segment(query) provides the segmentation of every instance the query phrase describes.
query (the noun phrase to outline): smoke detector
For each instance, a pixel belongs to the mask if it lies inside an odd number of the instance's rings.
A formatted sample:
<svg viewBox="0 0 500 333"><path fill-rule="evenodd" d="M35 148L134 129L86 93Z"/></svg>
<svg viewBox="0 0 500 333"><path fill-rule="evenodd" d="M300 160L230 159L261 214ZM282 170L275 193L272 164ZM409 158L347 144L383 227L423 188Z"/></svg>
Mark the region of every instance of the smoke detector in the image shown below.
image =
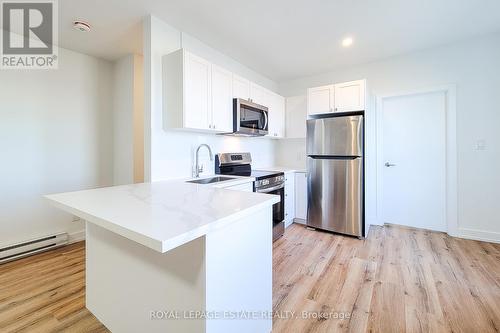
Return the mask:
<svg viewBox="0 0 500 333"><path fill-rule="evenodd" d="M73 22L73 28L79 31L84 32L89 32L91 31L91 27L89 23L83 21L77 20Z"/></svg>

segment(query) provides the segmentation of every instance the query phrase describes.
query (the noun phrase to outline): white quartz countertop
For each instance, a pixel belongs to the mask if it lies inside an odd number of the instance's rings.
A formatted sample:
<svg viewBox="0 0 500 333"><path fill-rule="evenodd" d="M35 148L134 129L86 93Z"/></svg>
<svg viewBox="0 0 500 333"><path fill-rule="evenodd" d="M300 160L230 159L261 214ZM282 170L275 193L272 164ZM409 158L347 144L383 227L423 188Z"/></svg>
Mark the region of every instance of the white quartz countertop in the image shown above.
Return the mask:
<svg viewBox="0 0 500 333"><path fill-rule="evenodd" d="M247 215L278 202L279 196L219 188L208 184L198 184L188 183L183 180L172 180L149 183L134 184L55 194L44 196L54 205L87 221L155 250L163 253L222 227ZM227 186L253 180L245 177L226 182ZM223 183L215 183L220 186Z"/></svg>

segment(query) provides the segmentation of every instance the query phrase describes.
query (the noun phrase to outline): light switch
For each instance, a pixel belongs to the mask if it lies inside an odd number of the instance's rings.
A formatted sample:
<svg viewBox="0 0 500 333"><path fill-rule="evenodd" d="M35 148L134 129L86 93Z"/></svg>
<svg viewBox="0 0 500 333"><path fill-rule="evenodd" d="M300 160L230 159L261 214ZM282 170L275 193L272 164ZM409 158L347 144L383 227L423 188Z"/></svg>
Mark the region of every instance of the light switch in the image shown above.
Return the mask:
<svg viewBox="0 0 500 333"><path fill-rule="evenodd" d="M482 151L486 150L486 141L484 139L480 139L478 140L477 140L474 146L474 149L477 151Z"/></svg>

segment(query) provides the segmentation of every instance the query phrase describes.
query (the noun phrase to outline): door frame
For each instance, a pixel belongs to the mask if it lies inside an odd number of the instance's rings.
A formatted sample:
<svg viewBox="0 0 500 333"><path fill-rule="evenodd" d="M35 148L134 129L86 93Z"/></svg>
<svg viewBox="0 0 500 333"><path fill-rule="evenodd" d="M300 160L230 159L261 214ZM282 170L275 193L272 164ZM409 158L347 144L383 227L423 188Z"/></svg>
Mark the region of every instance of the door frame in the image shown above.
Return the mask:
<svg viewBox="0 0 500 333"><path fill-rule="evenodd" d="M445 128L446 134L445 141L446 153L445 168L446 172L445 211L445 216L447 233L452 236L458 236L458 182L457 159L457 134L456 123L457 119L456 110L456 85L453 84L427 88L416 90L393 93L376 96L376 110L375 114L376 120L376 220L379 225L383 225L382 215L383 207L383 140L383 101L391 98L442 92L445 94Z"/></svg>

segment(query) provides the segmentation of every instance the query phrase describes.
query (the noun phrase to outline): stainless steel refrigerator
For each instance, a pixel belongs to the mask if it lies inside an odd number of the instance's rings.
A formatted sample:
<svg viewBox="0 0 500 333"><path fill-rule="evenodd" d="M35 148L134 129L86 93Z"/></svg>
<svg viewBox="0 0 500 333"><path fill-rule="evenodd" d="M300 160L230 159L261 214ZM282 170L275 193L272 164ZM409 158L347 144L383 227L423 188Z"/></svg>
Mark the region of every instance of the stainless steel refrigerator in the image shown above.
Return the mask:
<svg viewBox="0 0 500 333"><path fill-rule="evenodd" d="M307 145L308 197L307 225L311 227L359 237L364 236L364 138L364 120L363 115L346 116L311 119L307 120Z"/></svg>

